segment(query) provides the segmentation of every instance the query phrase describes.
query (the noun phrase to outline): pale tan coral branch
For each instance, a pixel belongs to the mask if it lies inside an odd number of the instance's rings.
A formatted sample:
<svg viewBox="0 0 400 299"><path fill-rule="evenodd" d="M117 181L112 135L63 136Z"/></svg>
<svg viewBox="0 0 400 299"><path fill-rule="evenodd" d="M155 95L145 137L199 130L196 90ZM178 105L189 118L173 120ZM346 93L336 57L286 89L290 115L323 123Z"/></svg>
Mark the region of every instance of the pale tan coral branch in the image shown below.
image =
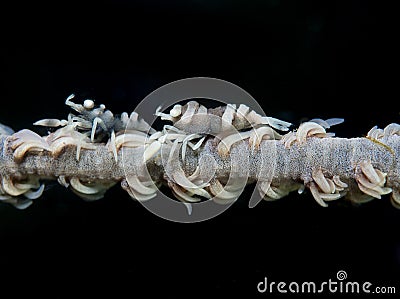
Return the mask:
<svg viewBox="0 0 400 299"><path fill-rule="evenodd" d="M400 125L390 124L384 129L372 128L365 138L338 138L325 131L331 126L340 123L342 119L314 120L301 124L298 129L282 135L275 130L289 130L290 124L273 118L260 116L244 105L231 105L210 110L195 102L173 107L169 114L156 111L160 117L172 121L173 125L166 125L162 131L156 132L134 112L129 118L127 112L116 118L102 105L96 109L91 101L78 106L68 98L66 103L81 114L62 121L52 119L37 121L39 125L61 127L54 132L43 137L29 130L24 130L14 133L8 127L0 126L0 201L10 203L19 208L24 208L43 193L45 180L56 180L86 200L95 200L101 198L108 188L118 183L133 197L139 200L152 200L161 184L169 186L178 199L184 202L194 202L211 199L219 203L230 203L240 196L244 184L257 182L259 193L267 200L276 200L296 190L300 193L306 188L319 204L325 207L329 202L344 197L358 204L391 193L392 204L400 206Z"/></svg>

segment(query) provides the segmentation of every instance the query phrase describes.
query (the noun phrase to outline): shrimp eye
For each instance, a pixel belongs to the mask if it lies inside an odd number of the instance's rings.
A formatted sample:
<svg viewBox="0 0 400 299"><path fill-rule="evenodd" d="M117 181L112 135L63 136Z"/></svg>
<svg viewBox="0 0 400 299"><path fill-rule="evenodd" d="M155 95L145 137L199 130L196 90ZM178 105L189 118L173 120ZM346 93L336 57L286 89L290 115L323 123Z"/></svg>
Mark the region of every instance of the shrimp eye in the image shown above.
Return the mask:
<svg viewBox="0 0 400 299"><path fill-rule="evenodd" d="M178 104L179 105L175 105L173 108L173 109L170 110L170 115L173 117L179 117L177 116L181 115L182 111L182 106Z"/></svg>
<svg viewBox="0 0 400 299"><path fill-rule="evenodd" d="M84 108L90 110L88 109L93 109L94 107L94 101L89 99L86 99L83 104Z"/></svg>

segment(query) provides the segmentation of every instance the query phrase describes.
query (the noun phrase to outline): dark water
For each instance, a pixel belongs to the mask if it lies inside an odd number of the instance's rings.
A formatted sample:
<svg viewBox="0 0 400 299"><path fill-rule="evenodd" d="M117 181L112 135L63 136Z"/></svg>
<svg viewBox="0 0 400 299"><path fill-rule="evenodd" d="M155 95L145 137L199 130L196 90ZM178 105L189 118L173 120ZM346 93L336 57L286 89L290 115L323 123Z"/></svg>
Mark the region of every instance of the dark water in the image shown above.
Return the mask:
<svg viewBox="0 0 400 299"><path fill-rule="evenodd" d="M399 122L399 107L393 74L395 53L391 9L374 2L359 1L325 2L323 1L246 1L191 1L167 4L162 1L124 1L104 2L85 8L77 4L59 5L53 12L20 17L24 29L10 34L10 40L3 43L1 54L1 98L0 121L16 129L33 128L32 123L41 118L66 118L68 111L63 102L70 93L95 99L116 113L133 110L138 102L158 87L178 79L199 76L215 77L237 84L256 98L268 114L297 124L304 119L342 117L346 122L334 129L338 136L347 137L364 136L373 125L383 127L392 122ZM338 200L325 210L316 204L310 194L292 195L273 203L263 202L253 209L247 209L249 188L235 205L219 217L202 223L184 225L165 221L149 213L117 186L108 192L105 198L93 203L86 203L60 186L53 186L29 209L21 211L5 205L0 205L0 274L3 279L1 289L10 290L16 298L24 292L57 298L67 298L84 294L89 299L105 293L117 298L132 298L144 291L148 295L230 295L241 293L249 297L257 295L256 284L265 277L278 281L322 281L335 278L338 270L345 270L352 281L370 281L375 285L400 287L400 212L391 206L388 196L356 208Z"/></svg>

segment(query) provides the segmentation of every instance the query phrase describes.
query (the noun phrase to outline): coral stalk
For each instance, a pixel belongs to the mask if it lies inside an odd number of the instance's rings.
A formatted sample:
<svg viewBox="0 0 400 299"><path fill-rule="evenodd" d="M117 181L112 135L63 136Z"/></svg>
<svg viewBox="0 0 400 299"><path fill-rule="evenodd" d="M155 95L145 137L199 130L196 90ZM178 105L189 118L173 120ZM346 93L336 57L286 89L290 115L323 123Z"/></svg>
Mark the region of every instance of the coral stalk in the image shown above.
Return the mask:
<svg viewBox="0 0 400 299"><path fill-rule="evenodd" d="M95 200L101 198L108 188L119 182L130 195L139 200L148 200L154 197L160 185L168 185L179 200L186 202L193 202L211 198L217 202L228 203L237 199L244 184L257 182L259 193L267 200L276 200L295 190L301 192L307 187L320 206L326 206L328 202L345 196L353 202L360 203L391 193L393 205L400 205L400 125L390 124L383 130L373 127L365 138L335 138L325 130L342 121L335 119L323 121L318 119L301 124L299 128L282 135L277 132L287 130L290 124L279 120L260 116L242 105L237 109L234 105L209 110L193 101L184 106L176 105L169 114L156 112L163 119L172 121L174 125L165 125L163 132L157 132L134 113L116 118L105 107L95 108L92 102L86 101L84 106L75 104L69 98L66 103L79 112L79 116L70 116L68 120L41 120L35 124L61 128L43 137L29 130L23 130L13 134L8 127L3 126L0 141L0 200L10 203L20 208L25 208L43 192L43 181L56 180L65 187L69 187L77 194L87 200Z"/></svg>

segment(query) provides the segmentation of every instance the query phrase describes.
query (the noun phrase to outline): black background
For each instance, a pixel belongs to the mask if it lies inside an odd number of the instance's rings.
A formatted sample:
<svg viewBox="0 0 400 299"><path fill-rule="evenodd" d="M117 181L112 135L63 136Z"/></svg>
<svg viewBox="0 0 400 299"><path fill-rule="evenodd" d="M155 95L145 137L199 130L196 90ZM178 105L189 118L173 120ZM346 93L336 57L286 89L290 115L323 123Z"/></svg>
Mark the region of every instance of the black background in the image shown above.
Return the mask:
<svg viewBox="0 0 400 299"><path fill-rule="evenodd" d="M86 5L71 2L41 5L19 6L2 10L7 19L2 25L0 121L16 129L33 128L32 123L41 118L65 118L68 112L63 100L71 93L94 99L116 113L133 110L138 102L158 87L179 79L200 76L215 77L237 84L257 99L267 114L298 124L305 119L339 117L345 118L345 123L333 129L339 137L363 137L374 124L382 127L399 119L396 59L398 55L394 45L397 38L389 2L349 1L190 1L181 2L157 1L104 1ZM57 185L51 188L27 210L19 211L7 205L0 205L0 290L10 290L14 298L23 293L60 298L82 295L92 299L104 293L117 298L132 298L145 291L146 297L156 294L164 296L229 295L241 293L248 297L257 295L256 284L266 276L274 281L322 281L335 278L337 270L345 270L352 281L369 281L380 286L396 286L400 291L400 212L391 206L388 196L357 207L340 200L323 209L317 205L310 194L293 194L274 203L261 202L254 210L247 208L251 188L224 214L203 223L183 224L169 222L152 215L117 186L107 192L104 199L88 204L69 191Z"/></svg>

